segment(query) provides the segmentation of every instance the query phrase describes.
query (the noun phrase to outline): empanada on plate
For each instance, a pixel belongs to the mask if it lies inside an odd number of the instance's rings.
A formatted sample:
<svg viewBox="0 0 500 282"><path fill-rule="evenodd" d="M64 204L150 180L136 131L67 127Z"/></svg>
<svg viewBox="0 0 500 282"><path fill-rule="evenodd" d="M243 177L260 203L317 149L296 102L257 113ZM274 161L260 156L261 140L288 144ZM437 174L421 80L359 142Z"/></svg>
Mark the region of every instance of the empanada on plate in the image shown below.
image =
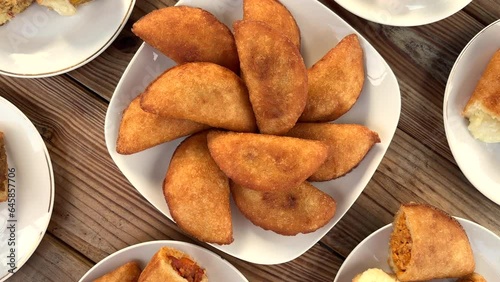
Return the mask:
<svg viewBox="0 0 500 282"><path fill-rule="evenodd" d="M174 6L155 10L147 14L134 24L132 28L133 33L177 63L180 64L188 62L211 62L225 67L237 73L239 72L239 62L233 35L229 28L209 12L199 8L184 6Z"/></svg>
<svg viewBox="0 0 500 282"><path fill-rule="evenodd" d="M365 76L363 50L356 34L352 34L345 37L321 59L308 70L308 84L309 86L307 103L299 121L306 122L333 121L349 111L358 99L363 87Z"/></svg>
<svg viewBox="0 0 500 282"><path fill-rule="evenodd" d="M182 251L168 247L162 247L151 259L141 274L138 282L157 282L161 281L176 282L208 282L208 278L205 269L198 265L192 257Z"/></svg>
<svg viewBox="0 0 500 282"><path fill-rule="evenodd" d="M301 233L308 233L313 232L325 225L333 218L336 208L336 204L333 198L328 195L307 182L303 182L297 186L275 191L259 191L246 188L231 182L231 192L236 204L245 217L246 217L254 224L266 230L270 230L279 234L292 236Z"/></svg>
<svg viewBox="0 0 500 282"><path fill-rule="evenodd" d="M322 165L327 156L327 146L319 141L280 136L260 134L212 131L207 135L209 152L217 164L226 175L238 184L247 188L264 191L287 189L297 186L303 182Z"/></svg>
<svg viewBox="0 0 500 282"><path fill-rule="evenodd" d="M232 223L230 205L230 198L229 181L225 174L221 171L210 155L207 145L207 132L205 131L193 135L187 138L178 146L173 155L163 185L163 192L172 217L179 227L197 239L204 242L222 244L230 244L233 240Z"/></svg>
<svg viewBox="0 0 500 282"><path fill-rule="evenodd" d="M307 98L307 71L300 52L289 39L263 22L245 20L234 23L235 36L241 69L241 75L247 86L251 103L260 133L267 134L282 135L294 126L305 107Z"/></svg>
<svg viewBox="0 0 500 282"><path fill-rule="evenodd" d="M401 205L395 216L389 246L389 264L399 280L404 281L423 281L444 278L458 278L474 272L475 264L473 253L466 233L458 221L443 211L426 204L409 203Z"/></svg>
<svg viewBox="0 0 500 282"><path fill-rule="evenodd" d="M239 77L228 69L212 63L201 62L179 65L169 69L159 76L150 84L142 95L141 102L141 108L145 111L167 117L179 119L185 119L215 127L238 131L253 132L257 129L254 116L245 85Z"/></svg>
<svg viewBox="0 0 500 282"><path fill-rule="evenodd" d="M356 124L311 123L299 123L287 133L287 136L321 141L328 146L328 157L324 164L308 178L311 181L325 181L337 178L348 173L360 163L375 143L379 143L380 139L377 133L364 126Z"/></svg>

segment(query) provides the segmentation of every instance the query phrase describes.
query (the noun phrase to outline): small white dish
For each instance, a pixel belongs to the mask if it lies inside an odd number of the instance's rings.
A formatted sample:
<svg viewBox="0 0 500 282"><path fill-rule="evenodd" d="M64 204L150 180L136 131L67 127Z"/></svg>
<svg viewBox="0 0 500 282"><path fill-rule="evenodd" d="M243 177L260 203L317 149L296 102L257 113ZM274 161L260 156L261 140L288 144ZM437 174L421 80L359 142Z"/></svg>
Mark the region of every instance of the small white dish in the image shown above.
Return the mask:
<svg viewBox="0 0 500 282"><path fill-rule="evenodd" d="M446 87L443 105L443 117L446 135L451 151L459 167L471 184L492 201L500 206L500 143L484 143L474 138L467 128L469 123L467 119L463 117L461 113L472 94L482 74L493 55L500 47L500 19L482 30L466 45L453 66Z"/></svg>
<svg viewBox="0 0 500 282"><path fill-rule="evenodd" d="M259 264L277 264L292 260L304 253L322 238L343 216L362 192L378 167L393 137L399 120L401 101L398 83L391 69L368 41L358 34L365 53L366 75L365 85L358 101L349 112L335 122L342 123L355 123L365 125L379 134L382 143L375 145L358 167L347 175L336 180L313 184L333 197L338 202L335 217L324 227L312 233L293 236L282 236L270 231L266 231L254 225L243 216L232 203L233 230L234 242L229 245L212 245L217 248L240 259ZM172 154L183 138L128 156L116 153L116 141L123 110L127 107L131 100L141 93L151 81L168 68L174 65L172 61L147 44L143 44L139 49L124 73L114 93L107 111L105 123L105 137L108 150L112 158L122 172L136 189L154 206L170 219L172 219L162 191L162 185ZM302 52L306 65L310 66L322 57L346 35L357 32L337 15L317 1L303 0L282 0L294 16L301 30L302 38ZM234 21L242 18L242 0L205 1L197 0L180 0L177 5L198 6L209 11L230 27Z"/></svg>
<svg viewBox="0 0 500 282"><path fill-rule="evenodd" d="M112 254L102 260L91 268L78 282L91 282L122 265L131 261L137 261L143 270L147 264L156 252L162 247L167 246L181 251L189 255L196 261L198 265L206 270L207 277L209 281L221 281L244 282L248 281L235 267L215 253L196 245L184 242L167 240L161 240L142 243L127 247Z"/></svg>
<svg viewBox="0 0 500 282"><path fill-rule="evenodd" d="M382 24L394 26L415 26L429 24L441 20L450 16L459 11L471 2L471 0L437 0L433 1L425 0L334 0L340 5L352 13L370 21Z"/></svg>
<svg viewBox="0 0 500 282"><path fill-rule="evenodd" d="M387 262L388 254L388 247L391 231L392 233L392 224L388 224L373 233L366 238L351 252L342 265L335 278L334 282L342 282L351 281L358 274L370 268L378 268L388 272L392 272ZM479 273L488 281L496 281L500 275L500 268L498 267L500 262L500 238L492 232L485 228L471 221L464 219L456 218L463 227L466 232L472 247L476 264L475 272ZM428 282L453 282L457 279L436 279Z"/></svg>
<svg viewBox="0 0 500 282"><path fill-rule="evenodd" d="M71 16L61 16L54 11L35 3L0 28L0 74L17 77L47 77L62 74L75 69L91 61L105 50L119 34L125 25L134 7L135 0L121 0L117 1L92 1L79 6L75 15Z"/></svg>
<svg viewBox="0 0 500 282"><path fill-rule="evenodd" d="M0 97L0 131L4 132L8 162L10 183L15 191L15 201L0 203L0 281L5 281L13 274L8 271L16 267L15 272L19 270L34 252L44 236L51 217L55 193L52 167L49 155L45 145L36 128L22 112L4 98ZM12 208L14 208L14 217L11 217ZM12 257L13 252L15 257L14 261L8 256ZM15 248L14 252L10 248Z"/></svg>

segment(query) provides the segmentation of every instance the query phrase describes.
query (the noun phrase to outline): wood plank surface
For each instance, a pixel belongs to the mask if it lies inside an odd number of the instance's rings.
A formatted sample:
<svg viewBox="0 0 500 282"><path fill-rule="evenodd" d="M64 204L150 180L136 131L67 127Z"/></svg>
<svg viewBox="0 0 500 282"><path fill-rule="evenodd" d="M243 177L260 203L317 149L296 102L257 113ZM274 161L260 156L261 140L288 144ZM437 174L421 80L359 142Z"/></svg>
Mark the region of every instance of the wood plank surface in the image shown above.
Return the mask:
<svg viewBox="0 0 500 282"><path fill-rule="evenodd" d="M470 184L456 165L445 137L442 115L442 106L447 79L457 57L469 40L487 25L500 18L500 0L475 0L463 10L444 20L432 24L416 27L392 27L370 22L351 14L332 0L320 1L344 19L365 37L382 55L391 67L398 79L402 98L401 118L394 138L380 166L362 194L338 224L307 252L292 261L277 265L256 265L232 257L206 244L200 243L184 234L170 221L144 199L124 177L109 156L104 139L104 121L108 103L121 76L142 41L130 32L133 23L148 12L158 8L175 5L173 0L145 0L137 2L129 21L113 44L93 61L65 75L41 79L23 79L0 76L0 95L10 101L26 114L35 125L45 141L52 159L56 188L54 211L46 234L33 256L9 281L77 281L88 269L111 253L133 244L159 239L174 240L196 243L218 254L236 267L251 281L332 281L344 260L357 244L377 229L391 222L400 204L412 201L432 204L456 216L473 220L500 236L500 206L487 199Z"/></svg>

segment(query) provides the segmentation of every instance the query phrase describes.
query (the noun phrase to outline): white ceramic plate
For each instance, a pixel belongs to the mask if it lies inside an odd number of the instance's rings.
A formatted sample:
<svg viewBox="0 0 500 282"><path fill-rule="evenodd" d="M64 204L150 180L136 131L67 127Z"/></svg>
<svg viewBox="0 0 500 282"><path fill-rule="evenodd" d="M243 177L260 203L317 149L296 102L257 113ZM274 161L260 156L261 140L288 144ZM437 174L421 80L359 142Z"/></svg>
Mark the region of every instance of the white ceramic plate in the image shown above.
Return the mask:
<svg viewBox="0 0 500 282"><path fill-rule="evenodd" d="M371 21L382 24L396 26L417 26L432 23L441 20L454 14L459 11L472 1L470 0L382 0L334 0L339 4L352 13L358 16Z"/></svg>
<svg viewBox="0 0 500 282"><path fill-rule="evenodd" d="M0 74L18 77L45 77L57 75L73 70L91 61L106 49L118 35L126 23L133 9L135 0L127 0L109 1L97 0L85 4L79 7L75 15L66 17L44 7L34 4L0 28Z"/></svg>
<svg viewBox="0 0 500 282"><path fill-rule="evenodd" d="M238 258L255 263L266 264L282 263L293 259L305 252L324 236L343 216L361 193L376 170L386 151L395 132L400 113L400 93L397 81L391 69L377 52L365 39L360 36L361 43L365 52L366 58L367 79L359 100L351 110L337 122L364 124L378 133L382 142L374 147L358 167L346 176L334 181L315 183L316 186L332 196L337 202L337 212L333 219L324 227L310 234L287 237L257 227L243 217L233 203L232 207L234 242L225 246L213 245L221 250ZM134 97L141 93L152 80L163 71L173 65L172 61L164 56L147 44L143 44L134 57L119 82L108 108L105 124L105 135L108 151L119 168L136 189L150 202L170 219L172 218L162 192L162 184L173 152L182 139L170 142L133 155L127 156L117 154L115 145L122 112ZM356 31L339 17L317 1L303 0L287 0L282 2L292 11L300 27L302 36L302 51L306 64L310 66L319 59L343 37ZM209 1L190 0L178 2L184 5L199 6L213 13L228 26L232 26L233 21L242 18L242 0Z"/></svg>
<svg viewBox="0 0 500 282"><path fill-rule="evenodd" d="M500 185L500 174L498 168L500 168L500 143L485 143L475 139L468 130L468 120L461 115L461 113L472 94L482 74L495 51L500 49L500 20L486 27L469 42L458 57L451 71L446 87L443 106L443 117L446 135L450 148L457 163L461 170L470 182L482 193L494 202L500 205L500 193L498 189Z"/></svg>
<svg viewBox="0 0 500 282"><path fill-rule="evenodd" d="M15 248L15 263L16 271L24 264L33 253L42 239L49 223L52 212L54 199L54 184L52 167L49 155L44 143L37 130L27 117L11 103L0 96L0 131L4 132L7 152L9 171L13 172L10 184L15 185L15 197L15 207L9 206L9 202L0 203L0 281L4 281L12 275L9 271L14 265L7 265L11 262L11 248ZM10 217L9 208L15 208L14 217ZM11 224L16 227L11 230Z"/></svg>
<svg viewBox="0 0 500 282"><path fill-rule="evenodd" d="M349 255L339 270L334 282L341 282L350 281L358 274L370 268L379 268L390 273L391 270L387 263L389 238L392 231L392 224L389 224L376 231L362 241ZM481 226L468 220L456 218L464 228L471 244L476 264L476 272L482 275L488 281L497 281L500 276L500 242L500 238L492 232ZM453 282L457 279L436 279L431 282Z"/></svg>
<svg viewBox="0 0 500 282"><path fill-rule="evenodd" d="M205 268L209 281L221 281L244 282L248 281L236 268L216 254L199 246L183 242L164 240L141 243L128 247L110 255L98 263L87 272L78 282L91 282L107 273L128 262L137 261L143 270L152 257L161 247L166 246L179 250L191 256L201 267Z"/></svg>

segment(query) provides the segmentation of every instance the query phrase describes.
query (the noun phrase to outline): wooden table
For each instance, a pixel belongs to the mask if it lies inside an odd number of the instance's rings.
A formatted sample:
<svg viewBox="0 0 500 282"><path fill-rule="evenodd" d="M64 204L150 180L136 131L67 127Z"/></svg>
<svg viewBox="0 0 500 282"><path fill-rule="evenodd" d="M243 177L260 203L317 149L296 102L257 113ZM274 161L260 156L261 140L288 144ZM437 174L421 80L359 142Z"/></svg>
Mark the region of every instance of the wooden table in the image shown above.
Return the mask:
<svg viewBox="0 0 500 282"><path fill-rule="evenodd" d="M475 0L463 10L440 22L419 27L391 27L369 22L350 13L331 0L321 1L355 28L382 54L398 78L402 99L402 111L398 128L388 151L374 176L360 197L337 225L305 254L290 262L271 266L251 264L225 254L205 244L196 243L216 252L233 264L251 281L332 281L343 261L357 244L374 231L390 222L400 203L412 201L430 203L456 216L473 220L500 236L500 207L485 197L472 186L458 168L447 144L442 117L442 108L445 85L451 69L458 55L470 39L485 26L500 18L500 0ZM119 171L106 150L103 131L106 110L114 89L127 65L142 42L131 33L131 25L143 15L157 8L174 5L176 1L170 0L138 1L129 21L119 36L105 52L88 64L64 75L41 79L22 79L0 76L0 95L13 103L28 116L38 129L48 148L53 164L56 188L55 205L47 232L37 250L23 267L12 277L10 281L76 281L95 264L110 254L127 246L151 240L166 239L194 242L144 199Z"/></svg>

